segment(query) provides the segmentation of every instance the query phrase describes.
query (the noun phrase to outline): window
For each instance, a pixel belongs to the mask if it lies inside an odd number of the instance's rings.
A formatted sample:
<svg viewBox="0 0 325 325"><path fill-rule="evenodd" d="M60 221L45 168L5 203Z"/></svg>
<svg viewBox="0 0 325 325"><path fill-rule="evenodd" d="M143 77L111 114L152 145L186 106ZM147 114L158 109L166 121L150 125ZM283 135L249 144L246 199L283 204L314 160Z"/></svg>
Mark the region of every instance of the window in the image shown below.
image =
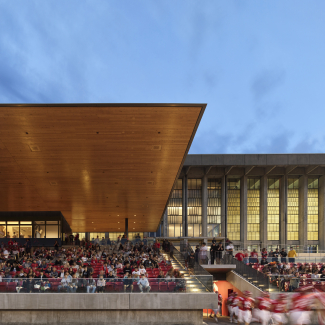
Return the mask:
<svg viewBox="0 0 325 325"><path fill-rule="evenodd" d="M46 234L45 221L34 221L34 238L46 238Z"/></svg>
<svg viewBox="0 0 325 325"><path fill-rule="evenodd" d="M307 230L307 239L310 240L318 240L318 178L310 178L312 179L308 179L308 203L307 207L308 211L308 218L307 223L308 221Z"/></svg>
<svg viewBox="0 0 325 325"><path fill-rule="evenodd" d="M247 240L260 240L260 179L247 179Z"/></svg>
<svg viewBox="0 0 325 325"><path fill-rule="evenodd" d="M208 237L217 237L221 236L221 179L208 179L208 198L207 215L208 233Z"/></svg>
<svg viewBox="0 0 325 325"><path fill-rule="evenodd" d="M46 221L46 238L58 238L59 234L58 229L59 229L58 225L58 221Z"/></svg>
<svg viewBox="0 0 325 325"><path fill-rule="evenodd" d="M92 232L91 234L90 232L90 241L94 241L97 237L98 235L99 240L101 240L103 236L105 239L105 233L96 232ZM122 233L121 237L125 234L123 233Z"/></svg>
<svg viewBox="0 0 325 325"><path fill-rule="evenodd" d="M182 179L178 179L170 200L169 201L167 210L168 218L168 222L169 226L168 227L169 231L168 236L171 237L177 237L181 235L179 235L175 236L175 229L174 225L177 224L179 225L182 224Z"/></svg>
<svg viewBox="0 0 325 325"><path fill-rule="evenodd" d="M200 236L200 229L199 225L201 224L202 214L202 184L201 179L188 179L188 236L197 236L193 234Z"/></svg>
<svg viewBox="0 0 325 325"><path fill-rule="evenodd" d="M287 209L287 237L289 241L292 240L299 240L299 179L297 178L290 178L292 179L288 179L288 186Z"/></svg>
<svg viewBox="0 0 325 325"><path fill-rule="evenodd" d="M279 223L280 219L279 214L280 214L279 201L279 191L280 179L274 178L272 178L268 179L267 203L267 239L270 240L278 241L279 239Z"/></svg>
<svg viewBox="0 0 325 325"><path fill-rule="evenodd" d="M240 240L240 180L234 179L229 179L227 183L228 192L227 213L227 237L231 240Z"/></svg>
<svg viewBox="0 0 325 325"><path fill-rule="evenodd" d="M21 221L20 224L20 233L19 238L32 238L32 222L30 221Z"/></svg>

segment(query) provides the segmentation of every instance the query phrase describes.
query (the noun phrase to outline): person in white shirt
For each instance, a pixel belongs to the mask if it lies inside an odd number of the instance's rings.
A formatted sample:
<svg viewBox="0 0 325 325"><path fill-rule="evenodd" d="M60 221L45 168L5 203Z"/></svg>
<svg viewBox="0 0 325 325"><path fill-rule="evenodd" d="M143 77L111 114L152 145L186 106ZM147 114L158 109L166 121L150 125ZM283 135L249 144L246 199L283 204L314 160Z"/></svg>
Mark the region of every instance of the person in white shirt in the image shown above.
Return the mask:
<svg viewBox="0 0 325 325"><path fill-rule="evenodd" d="M206 262L207 256L207 250L208 250L205 243L203 243L200 249L199 255L200 257L200 264L207 264L207 260Z"/></svg>
<svg viewBox="0 0 325 325"><path fill-rule="evenodd" d="M140 275L146 275L146 270L143 265L141 265L139 271Z"/></svg>
<svg viewBox="0 0 325 325"><path fill-rule="evenodd" d="M148 292L149 292L151 288L150 287L148 279L143 275L145 274L142 274L141 277L137 283L139 287L141 293L143 293L143 290L147 291Z"/></svg>
<svg viewBox="0 0 325 325"><path fill-rule="evenodd" d="M6 248L3 252L4 257L7 258L8 258L9 254L8 250Z"/></svg>
<svg viewBox="0 0 325 325"><path fill-rule="evenodd" d="M226 247L226 253L225 257L227 262L230 263L231 263L233 254L234 247L232 243L233 242L229 242L227 246Z"/></svg>
<svg viewBox="0 0 325 325"><path fill-rule="evenodd" d="M135 277L138 278L140 277L140 272L137 267L136 267L132 273L132 277L135 278Z"/></svg>

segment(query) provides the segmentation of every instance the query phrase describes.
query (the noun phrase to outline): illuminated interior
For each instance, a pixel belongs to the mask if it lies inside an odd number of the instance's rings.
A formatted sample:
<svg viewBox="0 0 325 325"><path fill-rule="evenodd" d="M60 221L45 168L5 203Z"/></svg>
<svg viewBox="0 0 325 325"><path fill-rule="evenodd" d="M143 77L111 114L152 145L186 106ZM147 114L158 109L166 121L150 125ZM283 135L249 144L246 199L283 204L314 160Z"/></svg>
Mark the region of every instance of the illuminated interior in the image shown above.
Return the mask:
<svg viewBox="0 0 325 325"><path fill-rule="evenodd" d="M247 240L260 240L260 179L247 179Z"/></svg>
<svg viewBox="0 0 325 325"><path fill-rule="evenodd" d="M287 238L289 241L292 240L299 240L299 179L297 178L289 178L288 181L287 207Z"/></svg>
<svg viewBox="0 0 325 325"><path fill-rule="evenodd" d="M310 178L312 179L308 179L308 203L307 207L308 211L308 218L307 223L308 221L307 232L307 240L318 240L318 212L319 214L318 207L318 178Z"/></svg>
<svg viewBox="0 0 325 325"><path fill-rule="evenodd" d="M240 180L234 179L230 179L227 183L228 191L227 214L227 237L231 240L240 240Z"/></svg>
<svg viewBox="0 0 325 325"><path fill-rule="evenodd" d="M280 211L279 206L279 188L280 180L278 179L270 178L268 180L267 203L267 239L270 240L279 240L279 215Z"/></svg>

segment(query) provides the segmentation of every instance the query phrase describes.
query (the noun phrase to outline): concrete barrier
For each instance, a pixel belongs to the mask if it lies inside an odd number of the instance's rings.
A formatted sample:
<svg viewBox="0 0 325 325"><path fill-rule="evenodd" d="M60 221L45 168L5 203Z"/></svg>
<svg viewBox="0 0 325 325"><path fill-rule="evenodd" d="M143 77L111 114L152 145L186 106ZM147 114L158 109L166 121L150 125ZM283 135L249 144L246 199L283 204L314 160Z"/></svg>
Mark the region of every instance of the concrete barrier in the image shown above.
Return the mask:
<svg viewBox="0 0 325 325"><path fill-rule="evenodd" d="M0 295L0 320L1 324L10 324L23 325L32 324L65 325L100 324L125 325L174 324L195 325L202 324L202 308L217 308L217 295L213 293L177 293L173 294L167 293L125 293L103 294L78 294L58 293L54 294L48 293L36 294L19 293L21 294L9 293L4 293Z"/></svg>

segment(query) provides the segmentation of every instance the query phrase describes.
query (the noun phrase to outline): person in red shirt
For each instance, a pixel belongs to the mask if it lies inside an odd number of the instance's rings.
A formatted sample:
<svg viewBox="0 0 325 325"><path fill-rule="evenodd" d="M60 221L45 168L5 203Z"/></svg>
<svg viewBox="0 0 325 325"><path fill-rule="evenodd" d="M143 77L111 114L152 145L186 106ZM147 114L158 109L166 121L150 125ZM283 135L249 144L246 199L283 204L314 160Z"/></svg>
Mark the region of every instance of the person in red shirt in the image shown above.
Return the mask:
<svg viewBox="0 0 325 325"><path fill-rule="evenodd" d="M232 292L227 299L226 304L228 307L228 309L230 317L230 323L232 323L233 319L233 310L234 306L233 302L234 298L238 295L237 294L236 292Z"/></svg>
<svg viewBox="0 0 325 325"><path fill-rule="evenodd" d="M272 318L275 323L275 325L281 325L287 323L287 320L285 316L287 312L287 307L286 294L279 294L277 298L277 299L272 301Z"/></svg>
<svg viewBox="0 0 325 325"><path fill-rule="evenodd" d="M259 322L263 325L267 325L268 324L271 317L270 309L271 311L272 302L270 298L269 297L269 293L267 292L263 292L262 296L256 298L255 301L255 307L252 313L253 313L253 319L258 322Z"/></svg>
<svg viewBox="0 0 325 325"><path fill-rule="evenodd" d="M290 320L291 324L296 325L305 325L310 323L311 312L310 312L315 296L312 292L314 288L313 286L305 286L298 289L296 294L292 295L291 303L292 307L290 313Z"/></svg>
<svg viewBox="0 0 325 325"><path fill-rule="evenodd" d="M255 249L251 252L250 257L251 255L250 262L251 263L258 263L258 253Z"/></svg>
<svg viewBox="0 0 325 325"><path fill-rule="evenodd" d="M243 323L244 321L245 325L246 325L250 324L252 317L252 309L254 306L254 300L252 297L252 293L249 291L245 291L244 293L244 297L240 299L239 308L238 319L238 323Z"/></svg>
<svg viewBox="0 0 325 325"><path fill-rule="evenodd" d="M243 261L243 260L245 256L240 250L235 256L235 258L239 261Z"/></svg>

